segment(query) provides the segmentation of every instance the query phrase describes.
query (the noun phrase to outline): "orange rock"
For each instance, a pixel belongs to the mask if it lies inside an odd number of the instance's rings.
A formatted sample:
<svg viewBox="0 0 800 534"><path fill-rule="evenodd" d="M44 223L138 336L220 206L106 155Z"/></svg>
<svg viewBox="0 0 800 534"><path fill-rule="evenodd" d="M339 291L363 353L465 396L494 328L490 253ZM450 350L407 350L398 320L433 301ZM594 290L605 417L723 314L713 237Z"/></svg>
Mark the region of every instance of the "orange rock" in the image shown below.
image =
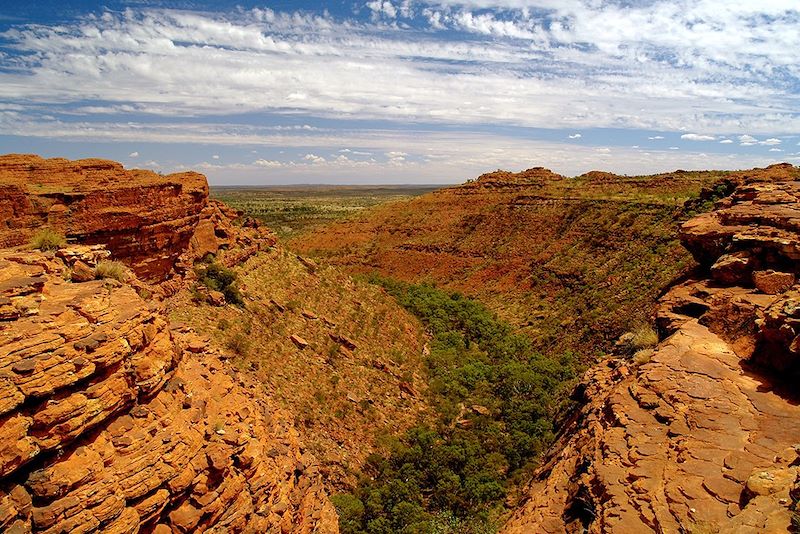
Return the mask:
<svg viewBox="0 0 800 534"><path fill-rule="evenodd" d="M301 350L308 346L309 344L306 340L299 336L295 334L290 335L290 340Z"/></svg>
<svg viewBox="0 0 800 534"><path fill-rule="evenodd" d="M719 533L787 532L792 519L790 492L797 491L798 455L791 449L800 435L800 408L789 392L793 386L789 378L800 369L800 322L800 292L790 289L795 276L782 270L797 261L800 248L800 180L764 180L757 175L738 188L717 210L688 221L681 229L683 241L715 279L691 279L671 289L661 300L657 323L670 335L657 346L649 362L630 373L619 373L616 361L608 360L586 372L581 390L585 403L573 417L526 492L523 502L502 530L503 534L584 532L690 532L699 525L714 525ZM749 277L755 264L763 268ZM743 357L751 362L743 368Z"/></svg>
<svg viewBox="0 0 800 534"><path fill-rule="evenodd" d="M757 289L767 294L773 295L783 293L793 286L796 279L794 274L790 273L773 271L774 270L768 270L764 271L756 271L752 273L753 282Z"/></svg>

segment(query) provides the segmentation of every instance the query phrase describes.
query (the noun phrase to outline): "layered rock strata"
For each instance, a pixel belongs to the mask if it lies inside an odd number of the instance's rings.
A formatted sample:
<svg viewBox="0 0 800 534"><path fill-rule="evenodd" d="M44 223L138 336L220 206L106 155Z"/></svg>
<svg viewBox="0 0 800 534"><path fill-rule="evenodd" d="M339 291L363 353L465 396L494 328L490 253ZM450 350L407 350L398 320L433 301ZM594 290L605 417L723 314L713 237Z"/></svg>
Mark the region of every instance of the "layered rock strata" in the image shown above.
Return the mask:
<svg viewBox="0 0 800 534"><path fill-rule="evenodd" d="M30 155L0 155L0 248L27 244L38 229L47 226L64 235L70 241L86 244L105 244L116 258L125 260L140 277L151 280L165 278L173 268L178 257L185 252L201 218L201 214L208 204L208 187L204 175L190 172L162 176L147 170L125 170L120 163L96 159L71 161L58 158L46 159Z"/></svg>
<svg viewBox="0 0 800 534"><path fill-rule="evenodd" d="M637 361L610 358L588 372L576 394L583 401L527 492L521 506L503 529L506 534L573 532L787 532L797 513L800 466L800 404L796 384L800 346L800 288L795 284L800 236L800 182L778 178L771 180L754 177L717 205L714 211L688 221L681 229L681 239L700 264L697 276L671 289L662 299L656 320L663 340L652 352L639 353Z"/></svg>
<svg viewBox="0 0 800 534"><path fill-rule="evenodd" d="M303 447L289 416L264 397L263 388L227 364L225 356L188 328L170 324L161 297L187 285L194 260L210 253L232 266L274 242L271 235L248 220L234 226L235 211L206 198L205 178L196 174L166 177L122 169L118 164L40 160L25 165L9 155L0 171L0 205L10 210L0 234L6 246L20 241L12 233L29 233L40 224L63 230L74 243L44 254L24 246L0 250L0 532L8 532L321 532L338 533L337 516L324 491L317 462ZM133 269L104 279L97 264L110 258L122 260ZM126 245L139 231L144 240L142 250ZM162 230L176 233L177 237L157 237ZM139 280L135 273L142 272L152 284ZM136 226L149 216L154 225ZM106 239L113 250L94 243ZM114 219L122 213L143 215ZM149 262L148 252L162 259Z"/></svg>

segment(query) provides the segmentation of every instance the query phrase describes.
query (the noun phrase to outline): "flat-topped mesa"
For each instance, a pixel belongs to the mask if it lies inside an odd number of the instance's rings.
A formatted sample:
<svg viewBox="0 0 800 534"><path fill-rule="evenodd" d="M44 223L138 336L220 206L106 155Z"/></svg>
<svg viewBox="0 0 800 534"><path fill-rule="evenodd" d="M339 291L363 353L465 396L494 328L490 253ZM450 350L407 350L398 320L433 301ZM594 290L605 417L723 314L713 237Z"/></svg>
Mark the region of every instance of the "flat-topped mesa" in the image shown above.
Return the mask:
<svg viewBox="0 0 800 534"><path fill-rule="evenodd" d="M164 279L173 268L178 257L185 252L208 203L208 186L205 176L194 171L163 176L148 170L127 170L119 163L97 159L71 161L64 159L44 159L38 156L10 154L0 157L0 248L27 244L39 228L47 226L64 235L70 241L85 244L105 244L116 258L125 261L138 276L152 281Z"/></svg>
<svg viewBox="0 0 800 534"><path fill-rule="evenodd" d="M475 180L466 184L461 187L499 188L516 187L526 185L543 185L548 182L562 180L566 178L543 167L535 167L516 173L503 170L499 170L481 175Z"/></svg>

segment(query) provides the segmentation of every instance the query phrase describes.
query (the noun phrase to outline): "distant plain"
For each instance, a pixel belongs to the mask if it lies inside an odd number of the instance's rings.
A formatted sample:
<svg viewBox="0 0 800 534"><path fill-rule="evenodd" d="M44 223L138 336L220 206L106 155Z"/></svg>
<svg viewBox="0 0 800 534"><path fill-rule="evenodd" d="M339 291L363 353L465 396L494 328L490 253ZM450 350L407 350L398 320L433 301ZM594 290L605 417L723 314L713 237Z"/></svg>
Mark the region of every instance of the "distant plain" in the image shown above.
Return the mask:
<svg viewBox="0 0 800 534"><path fill-rule="evenodd" d="M284 185L280 186L219 186L211 188L211 196L245 212L246 215L260 219L282 238L287 238L310 230L335 220L355 214L373 206L383 203L406 200L447 186L444 185Z"/></svg>

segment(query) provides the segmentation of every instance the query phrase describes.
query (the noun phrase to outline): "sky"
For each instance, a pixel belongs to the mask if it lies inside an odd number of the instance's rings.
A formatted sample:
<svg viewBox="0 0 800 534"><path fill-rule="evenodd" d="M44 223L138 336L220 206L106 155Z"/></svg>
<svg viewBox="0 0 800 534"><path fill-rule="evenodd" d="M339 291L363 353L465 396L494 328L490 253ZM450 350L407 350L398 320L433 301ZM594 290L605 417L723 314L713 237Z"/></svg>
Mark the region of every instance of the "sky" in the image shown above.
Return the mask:
<svg viewBox="0 0 800 534"><path fill-rule="evenodd" d="M215 185L311 183L454 183L500 168L516 171L540 165L571 177L596 168L624 174L645 174L680 169L739 169L786 161L800 165L800 2L796 0L430 0L384 0L317 2L278 2L175 0L38 1L0 0L0 152L36 153L46 157L102 157L165 173L187 170L203 171Z"/></svg>

